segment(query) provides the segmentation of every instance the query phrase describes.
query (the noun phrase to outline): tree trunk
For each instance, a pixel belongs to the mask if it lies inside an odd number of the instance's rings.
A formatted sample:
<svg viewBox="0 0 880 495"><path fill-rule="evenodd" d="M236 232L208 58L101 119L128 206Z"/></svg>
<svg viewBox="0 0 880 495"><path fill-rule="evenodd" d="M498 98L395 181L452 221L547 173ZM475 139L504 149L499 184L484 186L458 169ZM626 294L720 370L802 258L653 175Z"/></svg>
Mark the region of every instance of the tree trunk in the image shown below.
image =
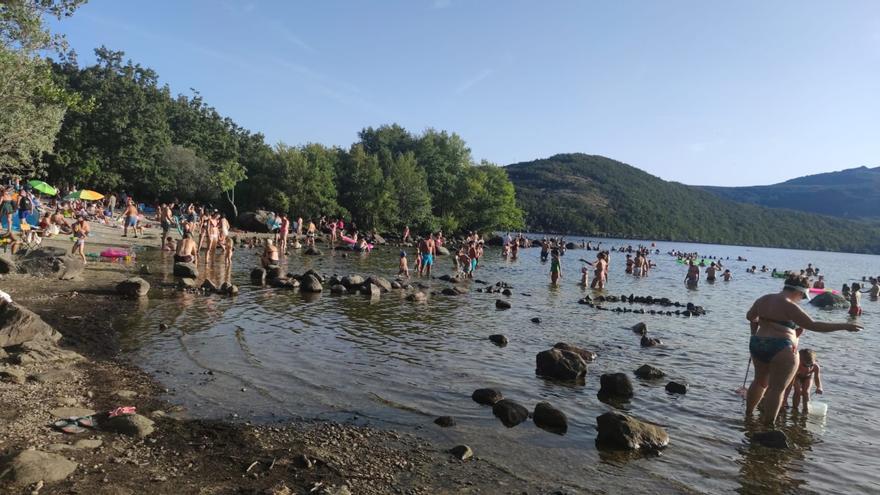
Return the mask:
<svg viewBox="0 0 880 495"><path fill-rule="evenodd" d="M234 216L237 220L238 214L238 212L236 204L235 206L234 195L234 188L229 191L226 191L226 196L228 201L231 205L233 209ZM231 191L231 196L230 194Z"/></svg>

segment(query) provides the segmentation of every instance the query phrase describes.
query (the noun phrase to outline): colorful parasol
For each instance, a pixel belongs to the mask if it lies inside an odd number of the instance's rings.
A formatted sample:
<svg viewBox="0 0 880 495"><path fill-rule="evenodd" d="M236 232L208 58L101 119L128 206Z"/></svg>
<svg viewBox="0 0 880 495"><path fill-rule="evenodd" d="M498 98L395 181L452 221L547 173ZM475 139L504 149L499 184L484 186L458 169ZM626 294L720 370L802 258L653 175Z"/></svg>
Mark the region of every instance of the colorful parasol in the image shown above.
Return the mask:
<svg viewBox="0 0 880 495"><path fill-rule="evenodd" d="M99 200L104 198L104 195L94 191L90 190L80 190L69 193L64 199L69 200L73 199L88 200Z"/></svg>
<svg viewBox="0 0 880 495"><path fill-rule="evenodd" d="M57 190L50 185L42 181L38 180L30 180L28 183L33 189L41 193L48 195L53 196L57 194Z"/></svg>

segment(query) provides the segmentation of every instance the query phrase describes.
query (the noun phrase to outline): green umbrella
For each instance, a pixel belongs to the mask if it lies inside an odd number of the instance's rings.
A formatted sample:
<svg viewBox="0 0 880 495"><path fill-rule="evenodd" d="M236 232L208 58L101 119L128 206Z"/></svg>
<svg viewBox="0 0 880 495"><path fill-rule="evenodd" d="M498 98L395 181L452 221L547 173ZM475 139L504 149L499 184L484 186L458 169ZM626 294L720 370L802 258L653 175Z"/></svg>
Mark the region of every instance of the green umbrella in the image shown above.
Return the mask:
<svg viewBox="0 0 880 495"><path fill-rule="evenodd" d="M53 196L57 194L57 190L53 187L45 182L38 180L30 180L28 183L33 189L47 195Z"/></svg>

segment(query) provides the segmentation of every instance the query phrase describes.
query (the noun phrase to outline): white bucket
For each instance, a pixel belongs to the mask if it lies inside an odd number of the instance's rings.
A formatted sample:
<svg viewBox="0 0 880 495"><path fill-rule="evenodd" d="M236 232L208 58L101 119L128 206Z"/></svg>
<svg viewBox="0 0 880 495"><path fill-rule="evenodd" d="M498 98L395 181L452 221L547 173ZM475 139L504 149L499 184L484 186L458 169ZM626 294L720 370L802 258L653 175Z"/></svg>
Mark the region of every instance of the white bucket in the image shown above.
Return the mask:
<svg viewBox="0 0 880 495"><path fill-rule="evenodd" d="M813 416L822 417L826 416L828 407L827 403L816 401L811 401L808 407L808 411L809 415Z"/></svg>

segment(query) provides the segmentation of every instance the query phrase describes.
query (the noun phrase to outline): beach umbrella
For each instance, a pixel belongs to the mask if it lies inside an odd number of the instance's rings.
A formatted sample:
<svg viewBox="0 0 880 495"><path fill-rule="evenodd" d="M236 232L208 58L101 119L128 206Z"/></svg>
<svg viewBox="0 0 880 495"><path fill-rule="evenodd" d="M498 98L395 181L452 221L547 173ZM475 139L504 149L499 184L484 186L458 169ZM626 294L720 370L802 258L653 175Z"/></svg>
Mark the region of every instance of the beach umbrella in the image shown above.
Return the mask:
<svg viewBox="0 0 880 495"><path fill-rule="evenodd" d="M70 193L63 199L69 200L73 199L90 200L101 200L105 196L95 191L89 190L79 190Z"/></svg>
<svg viewBox="0 0 880 495"><path fill-rule="evenodd" d="M53 196L57 194L57 190L50 185L42 181L38 180L30 180L28 183L33 189L44 194L48 195Z"/></svg>

